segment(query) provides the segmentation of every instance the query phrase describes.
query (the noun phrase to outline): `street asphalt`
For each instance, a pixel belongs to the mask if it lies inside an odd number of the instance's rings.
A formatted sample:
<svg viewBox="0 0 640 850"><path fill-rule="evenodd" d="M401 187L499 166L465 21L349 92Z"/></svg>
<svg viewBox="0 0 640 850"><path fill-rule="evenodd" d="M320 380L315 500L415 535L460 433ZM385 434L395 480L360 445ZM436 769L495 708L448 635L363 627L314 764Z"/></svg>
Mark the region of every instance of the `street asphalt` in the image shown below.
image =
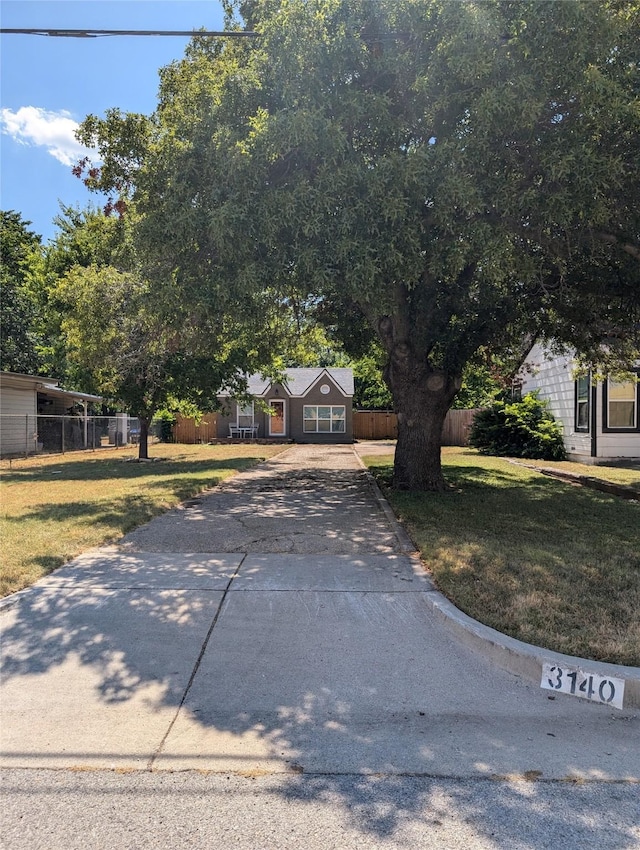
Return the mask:
<svg viewBox="0 0 640 850"><path fill-rule="evenodd" d="M620 710L541 689L532 672L541 659L508 646L509 664L496 664L496 639L443 602L351 446L295 446L152 521L111 546L85 554L3 605L0 614L2 645L1 766L3 783L2 848L187 847L293 848L580 847L596 838L596 847L640 848L640 709L629 703ZM639 670L625 667L633 686Z"/></svg>

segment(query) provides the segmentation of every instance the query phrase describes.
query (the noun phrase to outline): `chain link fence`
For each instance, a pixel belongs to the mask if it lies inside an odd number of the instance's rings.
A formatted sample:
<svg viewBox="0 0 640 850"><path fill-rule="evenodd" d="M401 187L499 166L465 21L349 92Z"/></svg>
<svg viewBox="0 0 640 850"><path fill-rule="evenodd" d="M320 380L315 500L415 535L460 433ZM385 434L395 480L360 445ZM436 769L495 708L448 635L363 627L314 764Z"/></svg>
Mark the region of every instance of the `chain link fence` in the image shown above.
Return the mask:
<svg viewBox="0 0 640 850"><path fill-rule="evenodd" d="M30 414L17 415L3 414L0 418L0 454L3 458L101 449L116 448L138 443L140 431L139 420L124 414L105 416L38 415ZM156 439L154 425L149 436L150 441Z"/></svg>

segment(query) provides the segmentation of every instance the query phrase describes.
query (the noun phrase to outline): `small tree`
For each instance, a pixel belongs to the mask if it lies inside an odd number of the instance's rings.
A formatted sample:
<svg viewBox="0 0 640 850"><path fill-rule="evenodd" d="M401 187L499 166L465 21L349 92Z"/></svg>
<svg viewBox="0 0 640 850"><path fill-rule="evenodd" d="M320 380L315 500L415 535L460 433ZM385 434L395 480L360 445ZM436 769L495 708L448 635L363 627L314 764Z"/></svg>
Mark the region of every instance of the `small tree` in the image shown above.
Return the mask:
<svg viewBox="0 0 640 850"><path fill-rule="evenodd" d="M56 297L63 310L61 329L70 363L77 363L90 374L93 388L121 405L140 420L139 458L148 459L148 429L156 412L175 403L179 399L192 402L202 410L215 406L217 393L223 385L241 392L245 387L244 375L266 361L267 354L245 324L223 313L187 310L184 302L176 299L170 283L161 288L133 272L121 272L109 266L84 268L76 266L59 281Z"/></svg>
<svg viewBox="0 0 640 850"><path fill-rule="evenodd" d="M149 285L133 274L120 272L109 266L84 268L76 265L58 284L57 297L66 307L61 327L69 361L80 365L91 374L94 388L103 395L123 405L128 412L140 419L139 458L148 458L148 435L151 418L166 399L171 367L171 340L166 328L162 327L150 307Z"/></svg>

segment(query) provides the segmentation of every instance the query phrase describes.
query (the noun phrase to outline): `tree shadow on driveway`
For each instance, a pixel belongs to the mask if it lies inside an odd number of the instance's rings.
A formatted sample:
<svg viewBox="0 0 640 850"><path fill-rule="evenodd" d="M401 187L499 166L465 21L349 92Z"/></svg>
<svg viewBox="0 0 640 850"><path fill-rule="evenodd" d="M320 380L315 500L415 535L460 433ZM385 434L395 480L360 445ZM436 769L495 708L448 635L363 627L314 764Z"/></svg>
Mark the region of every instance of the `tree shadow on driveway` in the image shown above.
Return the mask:
<svg viewBox="0 0 640 850"><path fill-rule="evenodd" d="M371 838L393 841L437 830L450 819L468 819L481 846L530 847L557 847L559 835L567 846L632 847L635 835L626 783L640 782L640 765L628 742L640 729L637 716L566 698L551 699L539 688L496 668L456 643L429 615L430 585L414 574L410 559L388 546L372 551L383 515L372 500L362 471L303 474L287 469L280 476L264 470L247 485L235 479L225 489L154 521L128 540L131 546L86 556L41 581L1 614L3 695L2 766L28 768L136 771L136 777L186 774L204 779L225 775L262 783L266 792L299 807L327 800L365 847ZM215 541L230 541L237 516L257 545L311 521L338 545L329 553L218 548ZM622 782L620 800L607 814L595 809L604 783ZM182 549L195 540L211 549ZM556 803L560 787L566 795L564 806Z"/></svg>
<svg viewBox="0 0 640 850"><path fill-rule="evenodd" d="M3 649L3 764L7 766L169 771L186 770L254 776L282 775L287 780L270 791L295 803L330 800L341 809L350 828L382 839L435 828L454 817L466 818L480 837L508 840L511 824L521 819L527 829L513 836L509 847L558 846L527 843L527 833L569 837L576 848L597 838L603 847L633 847L633 821L627 813L631 798L623 789L619 809L595 819L598 780L640 780L640 765L630 771L629 736L638 735L638 718L593 706L555 700L457 647L429 621L424 590L401 584L407 566L399 556L340 556L323 589L301 590L286 580L287 569L328 570L327 561L305 556L282 556L278 589L267 574L274 563L266 556L216 555L206 556L117 553L118 567L66 568L29 591L1 617ZM572 805L554 806L552 789L559 779L585 781L587 786L564 783ZM336 588L336 569L362 580L371 572L369 590L354 589L345 578Z"/></svg>

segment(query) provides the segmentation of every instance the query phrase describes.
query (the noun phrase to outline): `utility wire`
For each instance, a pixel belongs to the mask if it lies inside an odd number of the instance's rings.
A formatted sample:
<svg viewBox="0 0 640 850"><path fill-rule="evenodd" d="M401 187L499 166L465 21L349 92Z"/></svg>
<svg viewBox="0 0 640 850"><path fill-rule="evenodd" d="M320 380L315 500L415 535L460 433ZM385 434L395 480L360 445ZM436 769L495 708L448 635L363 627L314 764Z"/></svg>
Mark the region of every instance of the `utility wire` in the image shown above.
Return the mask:
<svg viewBox="0 0 640 850"><path fill-rule="evenodd" d="M0 34L12 34L35 35L57 37L90 38L117 36L169 36L192 37L249 38L257 37L259 33L253 31L241 30L216 31L196 30L113 30L91 29L54 29L32 28L0 28Z"/></svg>
<svg viewBox="0 0 640 850"><path fill-rule="evenodd" d="M206 30L124 30L36 28L0 28L0 34L15 34L70 38L91 38L121 36L149 36L230 38L259 38L262 34L256 31L242 30L210 31ZM405 41L411 37L411 33L405 32L390 32L368 39L372 43L379 43L398 40Z"/></svg>

